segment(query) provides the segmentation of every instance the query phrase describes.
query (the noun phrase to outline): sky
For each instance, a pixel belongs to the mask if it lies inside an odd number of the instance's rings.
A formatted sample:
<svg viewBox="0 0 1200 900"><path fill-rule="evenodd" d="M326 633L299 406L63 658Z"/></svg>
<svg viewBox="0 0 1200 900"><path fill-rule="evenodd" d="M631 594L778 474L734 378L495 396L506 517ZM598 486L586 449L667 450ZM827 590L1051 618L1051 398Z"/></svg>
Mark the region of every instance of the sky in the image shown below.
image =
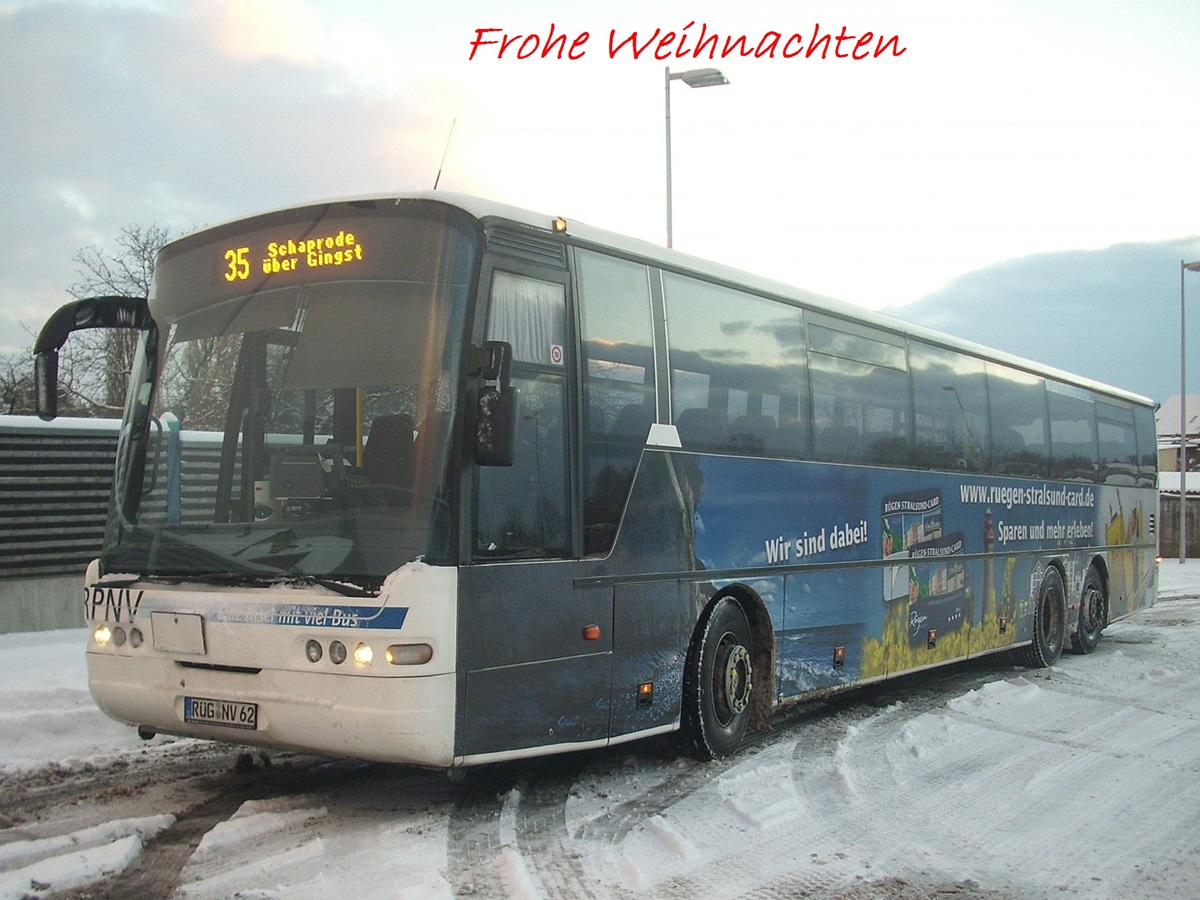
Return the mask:
<svg viewBox="0 0 1200 900"><path fill-rule="evenodd" d="M664 71L717 66L730 84L695 90L676 80L671 87L674 244L679 249L867 307L949 323L974 340L1002 331L1002 349L1029 355L1030 335L1072 331L1069 348L1052 339L1040 360L1119 384L1161 399L1178 389L1179 260L1200 258L1200 183L1194 176L1200 121L1200 19L1191 0L977 0L839 0L721 3L697 0L387 4L362 0L0 0L0 351L23 349L80 276L74 258L84 247L112 248L122 227L154 224L178 233L267 209L334 197L440 187L484 196L659 242L665 242ZM1086 258L1117 279L1083 322L1067 317L1053 298L1080 290L1078 264ZM1145 344L1130 345L1111 327L1094 347L1094 324L1134 310L1155 323ZM703 37L745 37L760 54L693 57ZM1031 259L1037 264L999 290L987 276ZM1142 267L1120 266L1121 248L1140 247ZM948 289L974 276L974 302ZM635 54L657 30L677 37ZM1189 387L1200 389L1198 353Z"/></svg>

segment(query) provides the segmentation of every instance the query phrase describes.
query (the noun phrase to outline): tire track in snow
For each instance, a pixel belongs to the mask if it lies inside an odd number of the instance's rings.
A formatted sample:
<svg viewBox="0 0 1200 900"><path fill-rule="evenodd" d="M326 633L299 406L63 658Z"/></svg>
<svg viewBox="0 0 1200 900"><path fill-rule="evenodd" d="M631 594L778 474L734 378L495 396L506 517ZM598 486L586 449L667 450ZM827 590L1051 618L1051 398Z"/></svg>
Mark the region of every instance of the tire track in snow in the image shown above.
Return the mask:
<svg viewBox="0 0 1200 900"><path fill-rule="evenodd" d="M499 764L487 768L468 771L462 784L458 785L447 825L447 874L456 896L467 895L485 900L493 897L502 900L508 896L500 881L501 872L499 865L503 847L500 824L506 798L516 788L523 771L521 765Z"/></svg>
<svg viewBox="0 0 1200 900"><path fill-rule="evenodd" d="M243 764L246 754L235 755L224 745L212 745L223 765L216 771L209 771L192 782L188 792L198 792L203 799L183 806L175 812L176 823L145 843L143 851L134 862L120 873L99 881L80 891L54 894L56 900L160 900L173 894L180 886L181 874L205 835L219 823L232 817L246 801L278 795L303 786L310 786L319 772L322 786L329 786L329 761L313 757L290 758L287 764L266 769L248 768Z"/></svg>
<svg viewBox="0 0 1200 900"><path fill-rule="evenodd" d="M516 813L516 840L526 865L533 868L544 897L598 898L608 895L596 893L588 883L588 878L567 828L566 805L588 761L585 754L573 754L545 767L530 782L522 793Z"/></svg>

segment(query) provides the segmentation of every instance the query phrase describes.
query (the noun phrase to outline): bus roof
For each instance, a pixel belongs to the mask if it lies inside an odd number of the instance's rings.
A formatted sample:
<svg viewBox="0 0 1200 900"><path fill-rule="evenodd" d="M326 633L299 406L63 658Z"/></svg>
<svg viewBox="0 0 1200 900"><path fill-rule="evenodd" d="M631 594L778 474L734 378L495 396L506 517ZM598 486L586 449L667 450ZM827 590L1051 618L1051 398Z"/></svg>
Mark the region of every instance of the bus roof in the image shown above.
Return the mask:
<svg viewBox="0 0 1200 900"><path fill-rule="evenodd" d="M406 192L389 195L366 195L306 203L280 209L294 209L349 202L396 203L419 200L442 203L462 210L486 225L506 222L541 231L548 237L557 236L552 223L560 217L566 222L565 236L569 243L613 250L663 268L698 275L757 293L788 301L813 310L938 345L1135 403L1154 406L1155 402L1147 397L1047 365L927 328L894 316L874 311L719 263L564 217L537 212L472 195L439 190Z"/></svg>

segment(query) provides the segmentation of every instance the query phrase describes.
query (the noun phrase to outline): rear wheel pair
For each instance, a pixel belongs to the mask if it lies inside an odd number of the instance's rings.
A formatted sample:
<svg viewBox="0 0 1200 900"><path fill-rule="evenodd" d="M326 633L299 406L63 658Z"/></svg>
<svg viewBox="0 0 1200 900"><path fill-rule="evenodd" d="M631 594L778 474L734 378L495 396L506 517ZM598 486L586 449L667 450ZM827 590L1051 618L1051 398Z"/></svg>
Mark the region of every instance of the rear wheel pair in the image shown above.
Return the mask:
<svg viewBox="0 0 1200 900"><path fill-rule="evenodd" d="M1034 633L1032 642L1018 651L1019 662L1030 667L1046 667L1054 665L1061 656L1067 637L1068 608L1066 591L1062 576L1057 568L1049 566L1044 575L1034 611ZM1096 648L1102 631L1107 622L1107 599L1102 578L1094 566L1089 566L1084 581L1077 628L1071 636L1072 649L1080 653L1090 653Z"/></svg>

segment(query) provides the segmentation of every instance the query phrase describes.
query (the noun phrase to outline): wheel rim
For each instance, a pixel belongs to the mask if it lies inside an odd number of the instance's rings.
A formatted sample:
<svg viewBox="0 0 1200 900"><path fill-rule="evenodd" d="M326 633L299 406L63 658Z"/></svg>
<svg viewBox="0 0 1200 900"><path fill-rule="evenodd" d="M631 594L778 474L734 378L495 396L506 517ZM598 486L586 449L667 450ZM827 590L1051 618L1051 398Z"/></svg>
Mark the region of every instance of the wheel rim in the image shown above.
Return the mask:
<svg viewBox="0 0 1200 900"><path fill-rule="evenodd" d="M1085 592L1083 603L1083 624L1086 631L1093 633L1099 629L1101 612L1102 596L1100 590L1093 586Z"/></svg>
<svg viewBox="0 0 1200 900"><path fill-rule="evenodd" d="M732 632L725 632L718 644L714 674L715 699L714 711L721 726L726 727L749 706L752 689L752 665L749 652Z"/></svg>

